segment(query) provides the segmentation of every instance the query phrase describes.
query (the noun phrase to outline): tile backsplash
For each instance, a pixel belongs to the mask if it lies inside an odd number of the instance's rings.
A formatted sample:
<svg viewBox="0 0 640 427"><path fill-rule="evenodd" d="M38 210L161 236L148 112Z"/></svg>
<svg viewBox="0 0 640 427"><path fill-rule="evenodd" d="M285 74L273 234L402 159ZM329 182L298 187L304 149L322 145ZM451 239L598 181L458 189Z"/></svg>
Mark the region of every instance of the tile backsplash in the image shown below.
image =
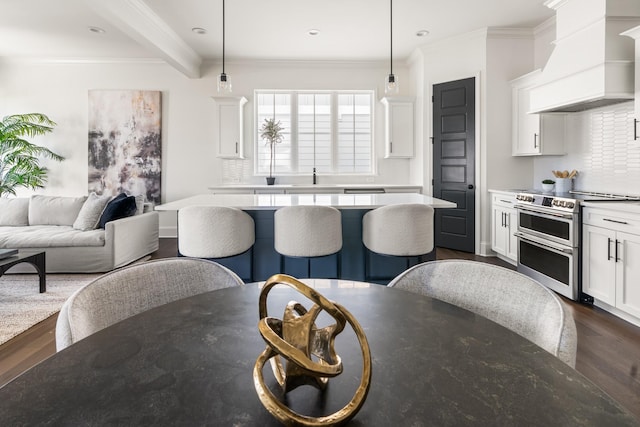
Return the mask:
<svg viewBox="0 0 640 427"><path fill-rule="evenodd" d="M542 179L553 178L551 170L570 170L575 169L579 171L578 177L574 180L574 190L593 191L620 194L640 195L640 140L634 141L633 123L634 113L633 102L626 102L617 105L571 114L567 117L567 140L566 144L567 154L563 156L540 157L534 160L534 188L540 188Z"/></svg>

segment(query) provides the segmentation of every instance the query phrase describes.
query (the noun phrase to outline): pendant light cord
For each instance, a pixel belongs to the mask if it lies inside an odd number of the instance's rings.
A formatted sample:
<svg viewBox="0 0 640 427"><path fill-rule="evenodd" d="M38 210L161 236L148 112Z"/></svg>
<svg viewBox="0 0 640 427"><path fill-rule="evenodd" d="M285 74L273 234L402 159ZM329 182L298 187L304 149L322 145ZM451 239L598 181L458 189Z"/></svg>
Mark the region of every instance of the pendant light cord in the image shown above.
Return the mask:
<svg viewBox="0 0 640 427"><path fill-rule="evenodd" d="M225 74L225 0L223 0L222 3L223 20L222 25L223 31L223 35L222 42L223 40L222 53L222 74Z"/></svg>
<svg viewBox="0 0 640 427"><path fill-rule="evenodd" d="M392 0L390 0L390 74L393 75L393 13Z"/></svg>

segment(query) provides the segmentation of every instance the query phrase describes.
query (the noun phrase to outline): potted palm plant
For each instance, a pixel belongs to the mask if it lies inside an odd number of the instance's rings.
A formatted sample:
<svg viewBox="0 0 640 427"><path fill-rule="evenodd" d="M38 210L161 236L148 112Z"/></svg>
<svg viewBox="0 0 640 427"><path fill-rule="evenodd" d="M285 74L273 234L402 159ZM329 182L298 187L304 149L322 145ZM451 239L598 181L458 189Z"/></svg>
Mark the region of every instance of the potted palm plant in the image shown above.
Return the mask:
<svg viewBox="0 0 640 427"><path fill-rule="evenodd" d="M273 170L275 162L275 145L282 142L284 138L282 134L283 128L278 120L277 123L274 118L266 118L260 129L260 137L265 140L265 143L269 145L270 151L270 156L269 175L266 179L268 185L273 185L275 182L275 177L273 177Z"/></svg>
<svg viewBox="0 0 640 427"><path fill-rule="evenodd" d="M23 138L46 134L52 131L56 123L40 112L5 116L0 122L0 196L15 195L17 187L25 187L31 189L43 188L47 178L47 168L40 165L40 158L48 158L58 161L65 160L62 156L45 147L34 144Z"/></svg>

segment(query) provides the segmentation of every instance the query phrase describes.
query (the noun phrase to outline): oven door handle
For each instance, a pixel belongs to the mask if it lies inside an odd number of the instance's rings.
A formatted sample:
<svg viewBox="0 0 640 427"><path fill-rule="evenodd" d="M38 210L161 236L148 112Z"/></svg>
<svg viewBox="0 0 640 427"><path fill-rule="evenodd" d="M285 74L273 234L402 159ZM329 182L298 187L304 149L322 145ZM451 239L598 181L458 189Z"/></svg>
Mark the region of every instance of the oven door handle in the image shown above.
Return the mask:
<svg viewBox="0 0 640 427"><path fill-rule="evenodd" d="M531 239L530 236L520 232L515 232L514 235L519 238L529 243L539 247L547 249L559 254L566 254L571 255L574 253L574 249L570 248L559 248Z"/></svg>
<svg viewBox="0 0 640 427"><path fill-rule="evenodd" d="M533 213L539 216L549 216L572 220L570 219L574 219L572 214L568 214L552 212L543 211L529 208L525 205L520 205L516 204L515 208L522 211Z"/></svg>

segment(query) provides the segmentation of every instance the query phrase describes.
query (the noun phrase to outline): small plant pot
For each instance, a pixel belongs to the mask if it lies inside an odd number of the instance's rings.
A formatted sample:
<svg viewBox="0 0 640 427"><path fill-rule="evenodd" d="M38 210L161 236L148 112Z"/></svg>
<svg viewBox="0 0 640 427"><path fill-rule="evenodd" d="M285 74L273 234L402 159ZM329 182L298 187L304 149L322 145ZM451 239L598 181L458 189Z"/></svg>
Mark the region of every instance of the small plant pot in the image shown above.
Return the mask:
<svg viewBox="0 0 640 427"><path fill-rule="evenodd" d="M274 177L266 177L267 186L268 185L274 185L275 181L276 178Z"/></svg>
<svg viewBox="0 0 640 427"><path fill-rule="evenodd" d="M550 184L542 183L542 188L544 192L551 192L554 190L555 184Z"/></svg>

